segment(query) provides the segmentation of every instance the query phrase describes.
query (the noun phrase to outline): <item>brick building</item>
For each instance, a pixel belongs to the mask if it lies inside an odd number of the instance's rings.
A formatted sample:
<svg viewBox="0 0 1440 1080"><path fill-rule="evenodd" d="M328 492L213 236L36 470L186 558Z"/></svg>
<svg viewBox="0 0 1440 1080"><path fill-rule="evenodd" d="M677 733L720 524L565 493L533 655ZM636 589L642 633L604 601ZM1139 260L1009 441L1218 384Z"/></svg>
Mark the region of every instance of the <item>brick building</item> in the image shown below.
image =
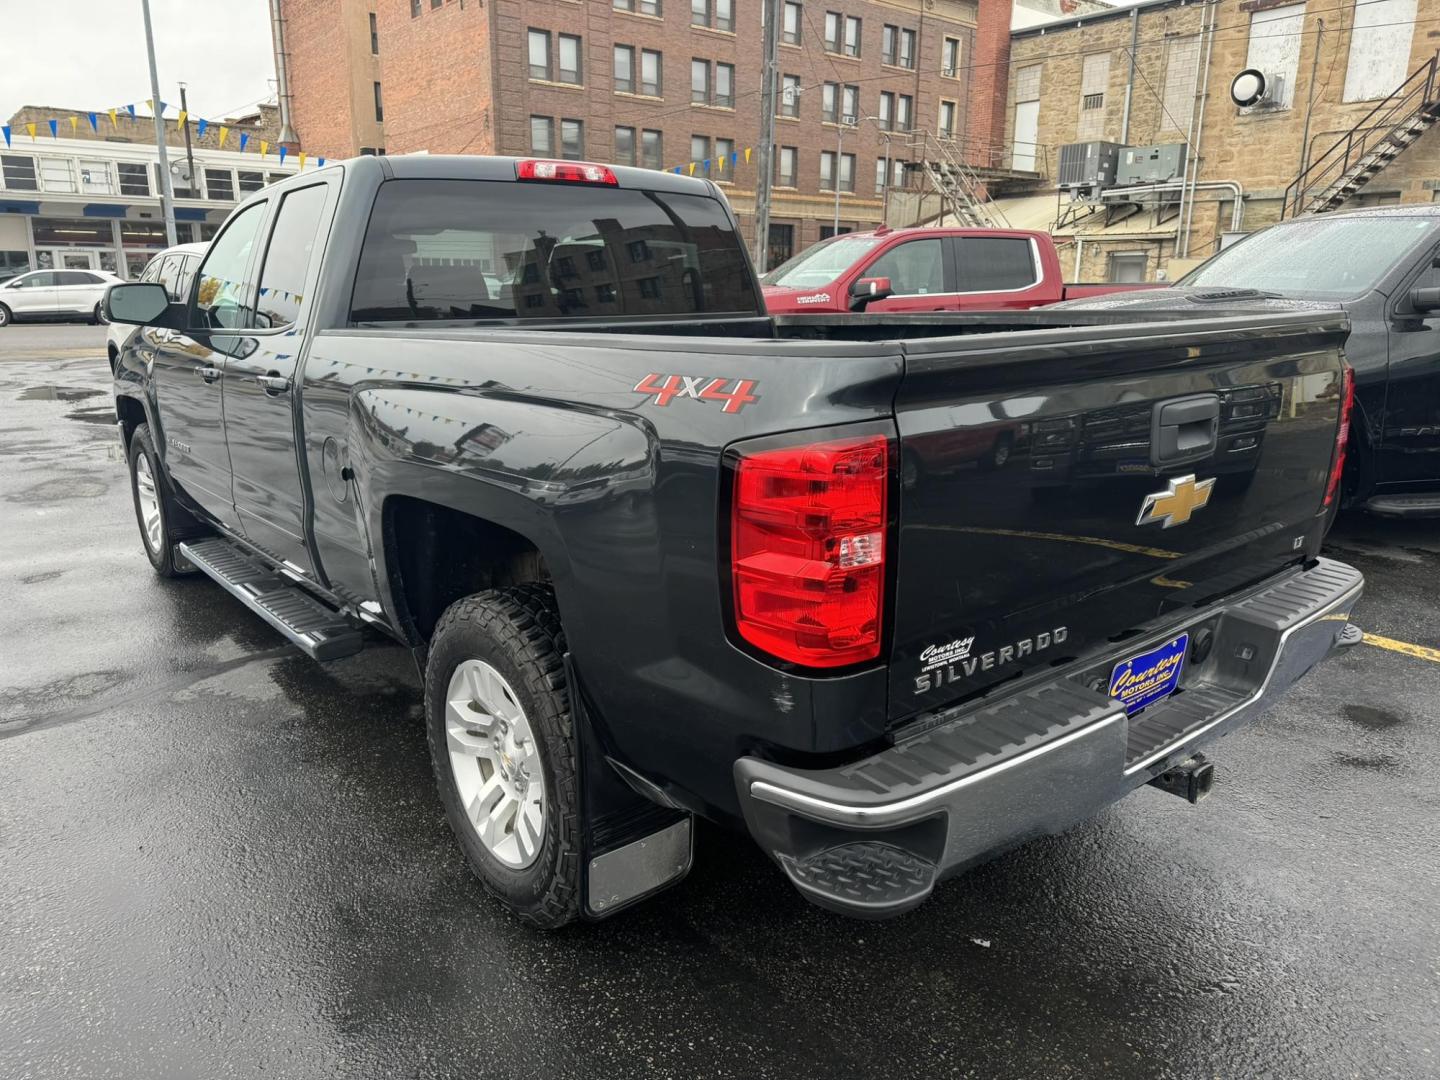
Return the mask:
<svg viewBox="0 0 1440 1080"><path fill-rule="evenodd" d="M1440 137L1427 130L1440 110L1440 82L1430 67L1440 40L1429 26L1440 13L1440 0L1331 0L1311 4L1268 0L1144 0L1133 8L1096 13L1016 30L1012 35L1006 125L1013 158L1030 159L1038 180L1008 186L999 202L1013 224L1054 229L1070 279L1144 280L1163 272L1172 279L1219 248L1231 233L1249 231L1324 203L1323 209L1432 200L1440 181ZM1127 193L1123 187L1077 202L1058 188L1061 146L1101 140L1133 147L1168 146L1187 166L1195 189ZM1262 71L1269 85L1265 98L1245 108L1231 102L1230 83L1246 68ZM1374 169L1361 160L1386 143Z"/></svg>
<svg viewBox="0 0 1440 1080"><path fill-rule="evenodd" d="M312 153L338 157L365 151L551 155L665 168L696 166L721 183L747 229L754 207L755 165L744 154L758 142L762 29L760 0L388 0L282 0L294 122L299 141ZM887 208L886 187L914 182L918 137L942 137L972 161L988 162L1002 149L1011 0L794 0L784 5L770 264L830 233L838 186L841 229L879 225Z"/></svg>

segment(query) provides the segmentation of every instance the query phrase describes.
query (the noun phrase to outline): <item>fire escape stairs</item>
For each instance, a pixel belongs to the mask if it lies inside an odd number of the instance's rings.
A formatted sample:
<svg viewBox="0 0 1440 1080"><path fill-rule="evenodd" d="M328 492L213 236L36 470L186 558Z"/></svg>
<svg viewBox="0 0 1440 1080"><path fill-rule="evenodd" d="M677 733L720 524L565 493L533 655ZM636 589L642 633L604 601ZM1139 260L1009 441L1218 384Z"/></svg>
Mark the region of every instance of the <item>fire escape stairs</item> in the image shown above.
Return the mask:
<svg viewBox="0 0 1440 1080"><path fill-rule="evenodd" d="M1436 79L1438 53L1410 74L1406 80L1298 175L1287 188L1281 216L1324 213L1339 208L1357 194L1440 120L1440 85Z"/></svg>
<svg viewBox="0 0 1440 1080"><path fill-rule="evenodd" d="M1009 223L999 206L989 197L984 183L973 169L967 164L950 138L922 133L919 142L921 166L930 184L941 197L946 210L961 225L985 228L1010 228Z"/></svg>

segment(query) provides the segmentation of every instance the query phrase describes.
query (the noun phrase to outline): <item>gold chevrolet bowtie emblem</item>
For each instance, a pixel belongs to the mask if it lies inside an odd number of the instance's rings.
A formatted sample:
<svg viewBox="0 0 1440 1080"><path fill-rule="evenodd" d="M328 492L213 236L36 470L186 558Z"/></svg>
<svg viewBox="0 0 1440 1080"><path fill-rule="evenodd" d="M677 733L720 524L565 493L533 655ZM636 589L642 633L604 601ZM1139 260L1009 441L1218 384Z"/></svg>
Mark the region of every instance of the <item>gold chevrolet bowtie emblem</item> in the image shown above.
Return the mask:
<svg viewBox="0 0 1440 1080"><path fill-rule="evenodd" d="M1169 479L1167 491L1149 494L1145 498L1136 521L1137 526L1158 522L1166 529L1189 521L1193 513L1207 505L1215 482L1214 477L1197 483L1195 474Z"/></svg>

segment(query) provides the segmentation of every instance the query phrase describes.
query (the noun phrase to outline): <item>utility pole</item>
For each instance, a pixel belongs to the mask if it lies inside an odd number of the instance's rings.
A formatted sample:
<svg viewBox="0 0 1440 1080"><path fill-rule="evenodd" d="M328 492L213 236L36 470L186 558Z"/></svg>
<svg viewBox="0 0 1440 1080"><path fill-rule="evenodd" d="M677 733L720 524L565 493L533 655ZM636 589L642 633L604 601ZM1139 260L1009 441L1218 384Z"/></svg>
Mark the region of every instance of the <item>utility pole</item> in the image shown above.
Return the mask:
<svg viewBox="0 0 1440 1080"><path fill-rule="evenodd" d="M762 89L760 99L761 120L757 164L758 173L755 188L755 236L754 259L757 272L764 273L768 268L768 246L775 132L776 101L779 78L779 47L782 25L784 0L763 0L765 15L763 38Z"/></svg>
<svg viewBox="0 0 1440 1080"><path fill-rule="evenodd" d="M841 200L841 179L843 155L843 138L845 117L840 116L841 123L836 126L836 150L834 167L832 179L834 188L833 234L839 235Z"/></svg>
<svg viewBox="0 0 1440 1080"><path fill-rule="evenodd" d="M196 174L188 117L183 126L188 170L190 178L189 183L189 189L193 192L198 192L202 190L196 183ZM180 83L181 108L182 112L188 114L188 103L186 95L186 84Z"/></svg>
<svg viewBox="0 0 1440 1080"><path fill-rule="evenodd" d="M165 223L168 247L177 245L177 235L173 197L165 138L164 122L161 115L159 85L149 4L149 0L141 0L152 93L152 107L159 166L162 211Z"/></svg>

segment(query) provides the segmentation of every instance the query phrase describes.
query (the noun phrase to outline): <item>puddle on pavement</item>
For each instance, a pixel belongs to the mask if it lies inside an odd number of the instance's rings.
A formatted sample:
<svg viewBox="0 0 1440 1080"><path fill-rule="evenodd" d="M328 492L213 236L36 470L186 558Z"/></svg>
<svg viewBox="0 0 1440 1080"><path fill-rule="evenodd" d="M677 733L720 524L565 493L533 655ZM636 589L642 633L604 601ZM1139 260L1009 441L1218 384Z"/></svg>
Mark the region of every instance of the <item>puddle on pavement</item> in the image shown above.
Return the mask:
<svg viewBox="0 0 1440 1080"><path fill-rule="evenodd" d="M102 406L77 410L67 413L65 418L85 423L113 427L116 423L116 417L115 410L108 406Z"/></svg>
<svg viewBox="0 0 1440 1080"><path fill-rule="evenodd" d="M69 402L79 401L104 394L105 390L71 388L49 385L28 388L18 395L18 400L53 400Z"/></svg>

